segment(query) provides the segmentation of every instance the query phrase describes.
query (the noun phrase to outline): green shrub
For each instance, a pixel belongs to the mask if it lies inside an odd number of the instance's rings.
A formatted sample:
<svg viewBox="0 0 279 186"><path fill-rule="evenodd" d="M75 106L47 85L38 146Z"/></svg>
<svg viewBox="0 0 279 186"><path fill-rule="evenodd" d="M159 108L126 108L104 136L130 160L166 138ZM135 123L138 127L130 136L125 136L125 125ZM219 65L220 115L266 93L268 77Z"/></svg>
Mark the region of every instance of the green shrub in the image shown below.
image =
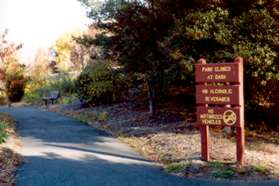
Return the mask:
<svg viewBox="0 0 279 186"><path fill-rule="evenodd" d="M122 99L124 95L128 85L127 80L123 74L118 71L113 70L111 67L101 62L95 62L88 65L78 77L76 81L76 92L79 98L83 103L91 105L92 104L110 103L118 101Z"/></svg>
<svg viewBox="0 0 279 186"><path fill-rule="evenodd" d="M34 88L33 88L26 92L24 99L26 102L35 104L42 103L42 97L47 95L50 91L54 90L58 90L62 96L61 95L61 100L63 104L68 104L72 103L75 98L74 93L75 95L75 84L73 78L72 78L67 74L60 74L48 78L45 82L46 83L39 85L41 86L36 86L35 90ZM32 84L34 83L31 81L27 83L29 87L33 87Z"/></svg>
<svg viewBox="0 0 279 186"><path fill-rule="evenodd" d="M6 130L7 130L8 126L9 125L4 122L0 121L0 144L4 143L7 139L8 138L8 134Z"/></svg>
<svg viewBox="0 0 279 186"><path fill-rule="evenodd" d="M25 93L23 100L28 103L30 103L37 104L42 102L42 97L39 91L37 90L30 92L29 91Z"/></svg>
<svg viewBox="0 0 279 186"><path fill-rule="evenodd" d="M50 90L56 90L60 91L61 95L70 95L74 94L75 90L75 84L73 78L72 78L67 74L61 74L57 76L52 78L52 79L48 81L48 84L43 88Z"/></svg>
<svg viewBox="0 0 279 186"><path fill-rule="evenodd" d="M61 97L60 102L61 104L65 104L65 105L74 103L74 101L78 99L77 98L75 95L68 95L70 96L65 96Z"/></svg>

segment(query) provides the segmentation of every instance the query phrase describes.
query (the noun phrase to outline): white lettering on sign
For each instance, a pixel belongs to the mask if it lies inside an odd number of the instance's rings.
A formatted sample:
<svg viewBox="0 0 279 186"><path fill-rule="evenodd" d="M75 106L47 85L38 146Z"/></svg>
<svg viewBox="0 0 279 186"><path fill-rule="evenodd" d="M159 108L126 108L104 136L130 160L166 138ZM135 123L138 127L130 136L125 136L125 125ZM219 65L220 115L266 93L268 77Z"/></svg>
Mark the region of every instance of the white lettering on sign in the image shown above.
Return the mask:
<svg viewBox="0 0 279 186"><path fill-rule="evenodd" d="M202 124L207 125L220 125L225 124L229 126L231 126L235 124L237 120L237 113L232 110L226 110L222 112L215 113L214 110L215 109L209 109L208 108L207 113L203 113L199 114L199 118Z"/></svg>
<svg viewBox="0 0 279 186"><path fill-rule="evenodd" d="M220 125L222 124L222 120L223 118L222 114L214 114L214 111L212 110L208 110L208 113L206 114L200 114L200 117L202 124L207 125Z"/></svg>
<svg viewBox="0 0 279 186"><path fill-rule="evenodd" d="M202 67L202 72L212 72L213 71L213 67Z"/></svg>
<svg viewBox="0 0 279 186"><path fill-rule="evenodd" d="M222 74L220 75L215 75L215 80L221 80L226 79L226 75Z"/></svg>
<svg viewBox="0 0 279 186"><path fill-rule="evenodd" d="M217 96L213 97L207 97L206 95L205 100L205 101L210 102L230 102L230 97L225 96L223 97L215 97Z"/></svg>
<svg viewBox="0 0 279 186"><path fill-rule="evenodd" d="M220 67L215 67L214 70L216 72L230 72L231 71L231 67L229 66L218 66Z"/></svg>
<svg viewBox="0 0 279 186"><path fill-rule="evenodd" d="M232 90L231 88L227 89L217 88L213 89L202 89L202 94L210 94L208 93L213 94L224 94L231 95L233 91Z"/></svg>

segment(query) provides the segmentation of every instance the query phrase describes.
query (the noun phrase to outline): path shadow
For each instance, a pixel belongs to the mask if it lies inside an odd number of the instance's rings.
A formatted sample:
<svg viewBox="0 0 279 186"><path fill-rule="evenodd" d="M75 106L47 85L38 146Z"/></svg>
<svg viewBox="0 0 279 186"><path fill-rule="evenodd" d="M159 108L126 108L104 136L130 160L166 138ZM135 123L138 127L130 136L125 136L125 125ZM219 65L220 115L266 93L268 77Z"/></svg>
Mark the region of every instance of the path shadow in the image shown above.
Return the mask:
<svg viewBox="0 0 279 186"><path fill-rule="evenodd" d="M110 135L103 131L95 129L84 124L76 120L59 115L55 113L48 112L31 107L13 108L0 107L0 112L5 112L11 115L16 118L17 122L17 132L20 137L34 139L49 143L78 143L88 144L96 142L101 142L106 141L112 139Z"/></svg>
<svg viewBox="0 0 279 186"><path fill-rule="evenodd" d="M63 186L61 185L70 186L128 186L187 186L188 181L178 177L167 174L152 166L144 164L122 163L117 163L108 161L90 156L85 157L79 160L67 159L63 158L56 154L51 153L41 157L35 156L26 157L26 163L18 171L17 181L18 185L27 186Z"/></svg>
<svg viewBox="0 0 279 186"><path fill-rule="evenodd" d="M260 182L262 181L254 182L226 181L206 180L186 179L165 173L161 171L156 167L147 164L133 163L123 163L107 161L102 159L99 159L93 156L86 156L78 160L62 158L57 154L51 153L41 157L35 156L26 157L26 161L31 163L24 164L18 171L18 175L23 175L25 176L17 176L18 185L27 186L103 186L278 186L279 181L274 181ZM20 173L24 171L24 174Z"/></svg>

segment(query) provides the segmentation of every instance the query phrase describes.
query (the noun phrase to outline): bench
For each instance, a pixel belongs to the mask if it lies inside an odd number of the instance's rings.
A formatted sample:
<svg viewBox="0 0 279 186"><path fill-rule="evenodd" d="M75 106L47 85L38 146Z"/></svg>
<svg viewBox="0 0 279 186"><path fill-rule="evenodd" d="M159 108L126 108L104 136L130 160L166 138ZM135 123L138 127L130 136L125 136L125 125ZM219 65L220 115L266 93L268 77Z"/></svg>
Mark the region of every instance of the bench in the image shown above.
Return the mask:
<svg viewBox="0 0 279 186"><path fill-rule="evenodd" d="M47 93L44 93L43 98L42 96L42 100L46 103L45 104L47 107L49 100L53 105L56 101L56 104L60 96L60 92L58 91L51 91Z"/></svg>

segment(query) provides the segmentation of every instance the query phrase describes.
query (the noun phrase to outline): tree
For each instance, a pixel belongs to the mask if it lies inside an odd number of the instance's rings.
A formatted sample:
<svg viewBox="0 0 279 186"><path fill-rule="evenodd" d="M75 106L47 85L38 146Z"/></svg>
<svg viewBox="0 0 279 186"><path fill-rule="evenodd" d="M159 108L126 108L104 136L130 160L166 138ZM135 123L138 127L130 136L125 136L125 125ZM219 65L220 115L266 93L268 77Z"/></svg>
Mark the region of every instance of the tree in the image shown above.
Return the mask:
<svg viewBox="0 0 279 186"><path fill-rule="evenodd" d="M10 102L17 102L21 100L24 94L25 82L24 75L25 65L20 64L19 61L18 57L17 52L22 46L23 45L16 45L13 43L9 43L6 38L8 31L3 32L5 33L0 34L0 64L2 74L2 78L1 79L5 81L2 85L1 89L4 90Z"/></svg>
<svg viewBox="0 0 279 186"><path fill-rule="evenodd" d="M12 65L11 63L15 62L18 56L17 57L17 52L21 47L22 49L22 44L17 45L13 43L8 42L6 38L8 33L8 30L6 30L2 33L0 33L0 68L2 68L2 71L6 71L9 66Z"/></svg>
<svg viewBox="0 0 279 186"><path fill-rule="evenodd" d="M279 108L278 100L274 91L279 88L279 66L278 62L279 42L279 19L278 0L196 0L192 1L178 0L147 0L145 1L122 1L120 8L115 11L106 13L110 17L102 17L97 24L102 31L91 43L103 47L105 56L117 61L130 73L142 73L148 85L150 111L154 112L154 100L161 96L165 87L181 84L185 86L193 87L194 78L194 64L199 58L204 57L213 62L222 62L231 60L237 56L245 57L246 106L247 114L251 109L262 110L262 107L275 109L273 113L277 113L275 108ZM278 118L276 115L271 117Z"/></svg>
<svg viewBox="0 0 279 186"><path fill-rule="evenodd" d="M49 51L41 48L39 48L36 52L33 61L29 67L28 68L28 72L27 70L26 76L28 76L28 80L29 80L26 85L26 91L27 93L31 93L36 91L41 88L45 86L47 82L47 80L51 72L51 69L49 63Z"/></svg>
<svg viewBox="0 0 279 186"><path fill-rule="evenodd" d="M90 17L96 20L100 19L104 19L113 17L116 14L118 10L124 7L128 3L136 2L139 0L104 0L106 1L100 0L79 0L82 4L88 8L89 8L88 15Z"/></svg>
<svg viewBox="0 0 279 186"><path fill-rule="evenodd" d="M18 59L17 52L22 46L22 44L17 45L13 43L8 42L8 41L6 38L8 34L8 30L6 30L2 33L0 33L0 73L1 75L0 80L5 80L5 78L6 74L10 72L12 73L14 66L15 68L18 64Z"/></svg>
<svg viewBox="0 0 279 186"><path fill-rule="evenodd" d="M13 73L9 73L6 75L5 84L5 88L6 94L8 98L10 103L22 101L20 100L23 98L25 91L25 79L24 74L25 66L23 65L18 65L13 67Z"/></svg>
<svg viewBox="0 0 279 186"><path fill-rule="evenodd" d="M276 7L276 1L247 1L238 2L243 5L239 7L232 1L224 2L207 10L193 10L188 12L183 16L175 19L175 25L164 43L165 48L168 52L170 60L174 61L186 61L191 66L195 65L188 59L194 59L193 62L203 57L212 62L230 61L237 56L241 56L245 58L245 94L246 118L249 122L250 127L255 123L265 123L274 128L279 126L275 120L278 120L279 95L274 93L279 87L279 27L278 14L273 7ZM260 114L260 117L254 117L255 114ZM190 70L189 75L194 74Z"/></svg>
<svg viewBox="0 0 279 186"><path fill-rule="evenodd" d="M83 56L85 55L85 48L81 46L78 45L74 39L74 37L77 37L81 35L81 31L77 31L67 32L58 39L57 39L52 47L56 54L55 57L55 62L59 70L59 71L63 71L80 70L84 65L84 60Z"/></svg>
<svg viewBox="0 0 279 186"><path fill-rule="evenodd" d="M144 1L106 1L101 12L103 16L99 16L98 28L102 29L103 33L98 35L93 44L99 45L103 47L106 55L123 65L127 73L140 73L144 75L148 89L149 105L149 109L150 113L155 113L155 102L162 94L166 88L170 86L173 81L177 78L176 73L180 65L171 62L162 44L166 36L167 38L170 28L174 25L174 16L182 16L186 12L194 8L206 9L209 1L211 0L205 1L198 0L194 1L174 0L175 1L167 0L148 0ZM105 8L113 6L111 9ZM112 2L117 4L110 3Z"/></svg>
<svg viewBox="0 0 279 186"><path fill-rule="evenodd" d="M99 22L98 27L104 31L96 37L93 43L102 46L104 49L106 56L118 61L122 65L123 65L127 73L131 72L134 73L141 73L144 75L148 89L149 105L150 114L155 112L155 100L162 91L166 81L167 74L166 71L172 66L165 59L160 51L159 42L167 32L168 25L163 17L158 17L154 7L151 12L148 6L144 3L135 1L131 2L122 0L120 8L113 12L109 11L110 19L106 21Z"/></svg>

